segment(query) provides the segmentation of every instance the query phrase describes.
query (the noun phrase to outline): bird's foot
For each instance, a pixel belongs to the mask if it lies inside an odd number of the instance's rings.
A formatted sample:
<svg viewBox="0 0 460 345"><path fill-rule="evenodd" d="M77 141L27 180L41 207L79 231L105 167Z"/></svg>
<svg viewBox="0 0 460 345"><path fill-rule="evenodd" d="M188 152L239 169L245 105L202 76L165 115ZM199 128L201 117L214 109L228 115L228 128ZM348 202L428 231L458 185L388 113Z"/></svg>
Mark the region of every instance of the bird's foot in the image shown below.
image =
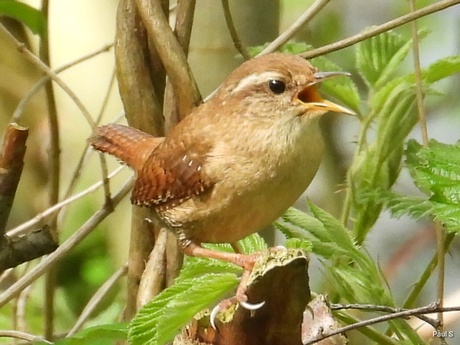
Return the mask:
<svg viewBox="0 0 460 345"><path fill-rule="evenodd" d="M216 329L215 319L218 313L226 310L230 308L233 304L238 304L245 309L252 311L259 309L265 305L265 301L260 302L255 304L249 303L246 293L247 286L248 282L254 262L253 262L250 270L245 270L242 276L241 281L237 289L235 296L224 300L220 302L217 306L212 309L210 316L210 323L213 328Z"/></svg>

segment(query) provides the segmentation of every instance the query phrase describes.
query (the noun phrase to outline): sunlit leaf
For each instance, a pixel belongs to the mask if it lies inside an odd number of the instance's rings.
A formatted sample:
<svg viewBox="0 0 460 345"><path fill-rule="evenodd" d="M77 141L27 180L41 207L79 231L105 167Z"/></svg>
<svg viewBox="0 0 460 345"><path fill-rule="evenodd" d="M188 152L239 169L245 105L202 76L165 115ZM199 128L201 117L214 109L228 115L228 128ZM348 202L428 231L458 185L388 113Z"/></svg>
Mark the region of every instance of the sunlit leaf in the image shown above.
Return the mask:
<svg viewBox="0 0 460 345"><path fill-rule="evenodd" d="M14 18L23 23L31 29L33 33L41 35L45 33L46 24L44 16L42 12L24 3L13 0L0 0L0 16L6 16Z"/></svg>
<svg viewBox="0 0 460 345"><path fill-rule="evenodd" d="M207 274L194 278L180 281L163 291L152 301L142 307L129 326L129 340L132 345L162 345L171 341L184 325L192 319L195 314L214 303L225 295L229 289L236 287L238 281L237 276L231 273L226 273L222 274Z"/></svg>

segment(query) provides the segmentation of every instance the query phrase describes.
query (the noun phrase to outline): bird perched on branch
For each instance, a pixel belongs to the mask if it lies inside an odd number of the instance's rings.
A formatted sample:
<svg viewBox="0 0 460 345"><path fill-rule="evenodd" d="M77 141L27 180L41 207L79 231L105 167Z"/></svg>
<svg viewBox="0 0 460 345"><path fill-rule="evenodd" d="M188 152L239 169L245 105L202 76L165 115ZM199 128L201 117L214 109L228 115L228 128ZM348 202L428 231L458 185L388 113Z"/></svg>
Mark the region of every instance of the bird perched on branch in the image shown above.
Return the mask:
<svg viewBox="0 0 460 345"><path fill-rule="evenodd" d="M196 108L163 138L156 138L134 128L115 124L111 124L97 128L89 141L95 149L113 155L131 167L137 173L131 200L133 204L153 209L159 221L176 234L181 249L188 255L221 259L241 266L249 273L257 256L214 251L200 246L205 242L226 242L233 243L269 225L297 200L307 187L317 172L323 152L323 143L318 123L321 116L328 111L353 114L350 110L322 98L317 89L319 83L326 79L347 74L340 72L320 72L307 61L299 57L281 53L274 53L247 61L233 71L210 100ZM238 301L245 301L244 286L240 285L236 297Z"/></svg>

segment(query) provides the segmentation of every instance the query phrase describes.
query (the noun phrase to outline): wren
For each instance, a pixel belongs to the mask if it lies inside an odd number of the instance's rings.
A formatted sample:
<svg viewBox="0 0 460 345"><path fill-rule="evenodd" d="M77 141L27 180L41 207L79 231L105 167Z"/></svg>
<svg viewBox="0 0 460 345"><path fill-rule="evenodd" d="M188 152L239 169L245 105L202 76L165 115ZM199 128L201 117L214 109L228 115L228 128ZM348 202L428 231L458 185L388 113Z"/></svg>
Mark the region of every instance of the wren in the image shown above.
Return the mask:
<svg viewBox="0 0 460 345"><path fill-rule="evenodd" d="M241 266L246 270L251 270L254 263L254 256L232 253L219 252L201 247L202 242L226 242L233 243L269 225L299 198L316 174L323 154L323 141L318 124L320 117L328 111L353 114L351 110L323 99L317 91L318 84L326 79L347 74L340 72L319 72L307 61L297 56L281 53L274 53L249 60L237 68L229 75L209 101L197 107L164 137L156 138L134 128L115 124L111 124L97 128L89 141L95 149L113 155L131 167L137 173L131 200L133 204L153 209L159 221L176 234L181 248L187 255L207 257L225 260Z"/></svg>

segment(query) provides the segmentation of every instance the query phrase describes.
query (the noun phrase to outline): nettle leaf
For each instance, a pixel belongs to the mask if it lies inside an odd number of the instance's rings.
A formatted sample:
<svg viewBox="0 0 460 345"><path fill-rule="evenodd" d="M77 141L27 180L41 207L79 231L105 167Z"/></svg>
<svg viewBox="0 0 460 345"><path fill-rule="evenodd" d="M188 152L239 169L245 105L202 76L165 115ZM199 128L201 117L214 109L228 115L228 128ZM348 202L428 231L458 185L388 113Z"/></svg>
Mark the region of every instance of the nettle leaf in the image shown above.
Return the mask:
<svg viewBox="0 0 460 345"><path fill-rule="evenodd" d="M302 239L296 238L289 238L291 239L287 239L285 244L286 248L298 249L302 249L305 252L312 252L313 246L313 245L310 241Z"/></svg>
<svg viewBox="0 0 460 345"><path fill-rule="evenodd" d="M230 289L235 288L238 283L237 275L230 273L217 274L209 273L198 277L179 281L174 285L164 290L153 300L141 308L130 324L129 327L128 339L132 345L162 345L170 342L179 331L186 324L200 311L208 307L224 296Z"/></svg>
<svg viewBox="0 0 460 345"><path fill-rule="evenodd" d="M440 80L444 78L460 72L460 54L455 56L447 57L439 60L432 64L427 68L423 70L422 74L425 81L430 84Z"/></svg>
<svg viewBox="0 0 460 345"><path fill-rule="evenodd" d="M0 16L6 16L11 17L21 22L31 29L34 34L38 34L42 35L45 33L46 23L45 18L42 12L28 5L18 1L14 0L0 0Z"/></svg>
<svg viewBox="0 0 460 345"><path fill-rule="evenodd" d="M267 249L267 245L265 241L259 234L255 233L247 237L242 240L238 241L238 243L244 253L247 254L263 251Z"/></svg>
<svg viewBox="0 0 460 345"><path fill-rule="evenodd" d="M435 140L431 140L427 148L423 147L414 140L410 140L408 144L406 152L406 162L417 186L430 197L430 202L433 208L432 212L436 220L444 224L449 231L457 232L460 231L460 213L459 209L460 201L460 143L452 145L440 143Z"/></svg>
<svg viewBox="0 0 460 345"><path fill-rule="evenodd" d="M286 211L281 220L274 223L274 226L284 234L289 239L295 238L311 242L312 246L312 252L319 256L329 259L334 257L347 255L347 250L338 245L331 234L320 221L308 214L294 208L291 208Z"/></svg>
<svg viewBox="0 0 460 345"><path fill-rule="evenodd" d="M356 53L357 68L365 81L370 87L374 86L382 75L386 75L385 80L391 74L408 53L410 46L409 41L400 35L390 31L373 37L362 42L357 46Z"/></svg>
<svg viewBox="0 0 460 345"><path fill-rule="evenodd" d="M438 202L432 202L433 206L433 212L435 220L439 222L444 225L447 231L456 233L460 232L460 208L458 205L437 203Z"/></svg>
<svg viewBox="0 0 460 345"><path fill-rule="evenodd" d="M407 215L415 219L420 219L426 217L432 213L433 209L433 205L429 200L416 197L403 196L393 192L385 190L386 191L382 191L382 197L380 200L385 203L387 208L391 213L393 217L399 218L405 215Z"/></svg>
<svg viewBox="0 0 460 345"><path fill-rule="evenodd" d="M359 113L359 107L361 102L358 89L356 85L350 77L344 76L342 77L335 77L332 79L323 81L320 87L325 93L346 106ZM312 59L311 63L321 71L329 72L338 71L343 71L343 69L325 57L319 57Z"/></svg>

